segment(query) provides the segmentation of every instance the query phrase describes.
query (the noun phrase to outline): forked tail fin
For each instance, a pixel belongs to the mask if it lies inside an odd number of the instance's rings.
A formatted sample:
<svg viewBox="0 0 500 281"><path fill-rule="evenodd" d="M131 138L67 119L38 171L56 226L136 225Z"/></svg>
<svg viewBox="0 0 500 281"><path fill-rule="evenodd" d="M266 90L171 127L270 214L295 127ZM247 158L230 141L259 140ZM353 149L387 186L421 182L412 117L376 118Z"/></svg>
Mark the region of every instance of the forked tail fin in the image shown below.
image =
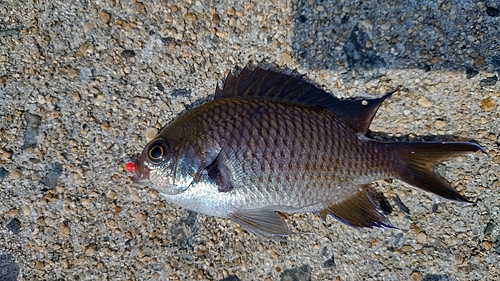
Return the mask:
<svg viewBox="0 0 500 281"><path fill-rule="evenodd" d="M439 163L466 153L479 151L487 153L482 147L474 143L464 142L408 142L404 143L396 143L401 157L402 164L398 169L398 178L403 181L409 184L447 199L462 202L471 202L459 193L444 179L435 171L435 166Z"/></svg>

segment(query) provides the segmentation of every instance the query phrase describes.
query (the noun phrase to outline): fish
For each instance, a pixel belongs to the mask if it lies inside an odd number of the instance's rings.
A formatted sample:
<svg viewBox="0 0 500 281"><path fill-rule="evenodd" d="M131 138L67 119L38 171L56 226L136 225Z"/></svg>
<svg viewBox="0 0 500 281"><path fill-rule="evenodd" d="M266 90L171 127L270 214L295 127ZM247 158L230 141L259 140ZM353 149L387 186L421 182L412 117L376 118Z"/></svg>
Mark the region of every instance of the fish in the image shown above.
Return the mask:
<svg viewBox="0 0 500 281"><path fill-rule="evenodd" d="M466 153L486 151L478 144L471 142L393 142L376 140L369 137L369 127L380 105L399 88L378 98L339 99L299 77L278 70L247 66L238 74L228 73L222 88L216 87L214 99L184 113L164 128L145 147L140 155L125 168L133 173L132 180L154 189L167 201L189 210L211 216L229 218L246 230L262 238L280 240L297 233L288 228L281 214L316 212L324 222L328 215L352 227L368 227L394 228L379 204L374 200L372 183L381 180L398 179L408 184L447 199L460 202L472 202L457 191L434 170L437 164Z"/></svg>

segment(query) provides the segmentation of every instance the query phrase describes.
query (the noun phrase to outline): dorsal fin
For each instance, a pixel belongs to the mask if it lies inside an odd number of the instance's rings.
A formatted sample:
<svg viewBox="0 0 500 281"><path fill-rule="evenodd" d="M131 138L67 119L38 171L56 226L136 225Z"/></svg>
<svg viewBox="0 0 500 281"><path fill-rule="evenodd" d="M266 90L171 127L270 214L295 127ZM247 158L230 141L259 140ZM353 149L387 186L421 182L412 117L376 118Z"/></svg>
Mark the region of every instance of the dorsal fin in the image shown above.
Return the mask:
<svg viewBox="0 0 500 281"><path fill-rule="evenodd" d="M381 105L383 101L389 97L394 93L400 89L398 88L395 90L390 92L379 98L371 99L351 99L341 100L338 105L334 108L327 108L348 121L352 125L361 133L366 134L373 119L378 109Z"/></svg>
<svg viewBox="0 0 500 281"><path fill-rule="evenodd" d="M380 98L372 99L351 99L341 100L305 81L289 75L271 70L265 70L259 67L252 70L246 66L237 77L229 73L226 78L223 88L216 87L215 98L239 97L246 98L257 98L292 103L307 106L326 108L348 122L361 133L366 133L377 110L385 99L398 90L389 93Z"/></svg>

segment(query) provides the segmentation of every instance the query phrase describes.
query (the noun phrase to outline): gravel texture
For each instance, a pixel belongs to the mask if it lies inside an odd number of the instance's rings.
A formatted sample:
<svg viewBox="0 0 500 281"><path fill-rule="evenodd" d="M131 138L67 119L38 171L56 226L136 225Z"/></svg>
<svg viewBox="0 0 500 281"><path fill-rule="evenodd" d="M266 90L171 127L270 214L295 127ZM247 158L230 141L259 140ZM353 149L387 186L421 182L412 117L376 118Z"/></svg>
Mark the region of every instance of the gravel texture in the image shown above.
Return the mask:
<svg viewBox="0 0 500 281"><path fill-rule="evenodd" d="M441 0L437 1L321 1L317 0L239 1L117 1L0 1L0 280L405 280L500 280L500 81L500 4L496 1ZM490 156L472 154L441 164L438 171L476 204L461 204L445 201L396 181L375 183L376 188L387 198L385 209L391 210L390 219L399 229L352 229L330 218L325 226L314 213L287 216L288 224L297 231L312 233L293 236L288 243L260 240L230 221L193 213L163 201L156 192L131 183L123 166L162 128L181 113L213 97L216 84L220 85L227 71L243 67L249 62L295 69L317 85L340 97L378 96L401 85L401 90L384 103L372 125L373 137L400 140L471 140L482 144Z"/></svg>

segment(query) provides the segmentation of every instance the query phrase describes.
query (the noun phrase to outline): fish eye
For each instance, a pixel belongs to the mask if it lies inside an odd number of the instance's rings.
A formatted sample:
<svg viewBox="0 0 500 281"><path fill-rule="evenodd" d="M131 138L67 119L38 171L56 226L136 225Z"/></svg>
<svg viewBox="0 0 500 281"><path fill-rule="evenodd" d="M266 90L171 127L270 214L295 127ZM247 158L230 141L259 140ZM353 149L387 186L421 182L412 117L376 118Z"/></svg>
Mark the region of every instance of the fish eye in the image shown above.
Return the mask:
<svg viewBox="0 0 500 281"><path fill-rule="evenodd" d="M150 158L155 159L160 159L162 156L163 152L163 148L159 146L156 146L152 148L149 153L150 157Z"/></svg>
<svg viewBox="0 0 500 281"><path fill-rule="evenodd" d="M162 161L163 161L165 154L164 146L160 143L156 143L151 146L148 152L148 156L150 161L154 163L159 163Z"/></svg>

